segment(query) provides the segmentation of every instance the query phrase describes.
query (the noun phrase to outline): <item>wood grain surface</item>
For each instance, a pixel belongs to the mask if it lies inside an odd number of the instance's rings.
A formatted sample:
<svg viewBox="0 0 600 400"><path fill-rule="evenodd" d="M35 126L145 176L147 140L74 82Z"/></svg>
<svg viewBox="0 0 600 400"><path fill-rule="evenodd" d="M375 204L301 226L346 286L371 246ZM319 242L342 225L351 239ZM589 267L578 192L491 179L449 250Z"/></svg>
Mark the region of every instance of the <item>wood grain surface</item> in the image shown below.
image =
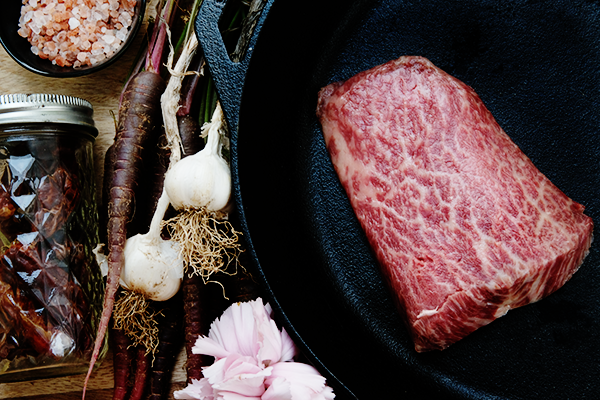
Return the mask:
<svg viewBox="0 0 600 400"><path fill-rule="evenodd" d="M107 68L87 76L74 78L49 78L32 73L18 65L0 45L0 94L17 93L53 93L80 97L91 102L94 108L94 117L99 133L94 149L95 156L94 160L98 194L100 193L103 170L104 155L113 140L115 132L114 114L118 112L118 98L131 68L147 27L148 18L154 16L156 0L152 0L148 6L144 24L137 36L135 41L122 58ZM25 399L32 400L45 399L62 400L81 399L84 374L64 377L0 384L0 399ZM92 376L85 399L94 400L112 399L113 386L112 353L110 352ZM178 357L172 380L172 391L183 388L186 379L185 370L185 353L181 352Z"/></svg>

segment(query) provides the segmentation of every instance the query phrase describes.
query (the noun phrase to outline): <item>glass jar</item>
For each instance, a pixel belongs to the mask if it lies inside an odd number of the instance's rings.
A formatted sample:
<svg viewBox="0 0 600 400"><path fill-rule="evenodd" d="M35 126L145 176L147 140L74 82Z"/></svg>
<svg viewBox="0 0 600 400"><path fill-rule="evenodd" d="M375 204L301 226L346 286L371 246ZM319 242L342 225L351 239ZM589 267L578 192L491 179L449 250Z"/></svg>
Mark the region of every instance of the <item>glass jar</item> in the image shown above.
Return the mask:
<svg viewBox="0 0 600 400"><path fill-rule="evenodd" d="M0 96L0 372L0 383L87 372L101 311L104 286L100 270L92 251L99 241L93 158L93 144L98 133L93 120L93 108L89 102L75 97L46 94L13 94ZM106 343L101 356L106 353Z"/></svg>

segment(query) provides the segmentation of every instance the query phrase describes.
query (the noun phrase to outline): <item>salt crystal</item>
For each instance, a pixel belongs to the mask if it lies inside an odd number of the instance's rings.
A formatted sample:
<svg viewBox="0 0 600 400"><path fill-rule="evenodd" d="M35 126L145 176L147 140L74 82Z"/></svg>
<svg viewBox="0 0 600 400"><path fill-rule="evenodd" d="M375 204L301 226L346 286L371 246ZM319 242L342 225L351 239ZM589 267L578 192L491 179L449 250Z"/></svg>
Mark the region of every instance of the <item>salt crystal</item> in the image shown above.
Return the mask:
<svg viewBox="0 0 600 400"><path fill-rule="evenodd" d="M54 36L53 40L56 42L65 42L67 39L67 33L64 31L60 31L59 33Z"/></svg>
<svg viewBox="0 0 600 400"><path fill-rule="evenodd" d="M103 20L103 16L98 10L94 9L93 9L91 14L90 21L94 23Z"/></svg>
<svg viewBox="0 0 600 400"><path fill-rule="evenodd" d="M118 21L122 23L125 26L130 26L132 22L132 20L131 16L127 13L121 13L119 17L118 16Z"/></svg>
<svg viewBox="0 0 600 400"><path fill-rule="evenodd" d="M108 10L106 10L102 9L100 12L102 22L103 21L108 21L110 14Z"/></svg>
<svg viewBox="0 0 600 400"><path fill-rule="evenodd" d="M115 40L115 36L114 36L111 34L107 34L103 36L102 35L102 39L105 43L109 44L112 44Z"/></svg>
<svg viewBox="0 0 600 400"><path fill-rule="evenodd" d="M34 15L34 13L33 11L29 11L25 13L24 17L23 22L27 22L31 21Z"/></svg>
<svg viewBox="0 0 600 400"><path fill-rule="evenodd" d="M73 30L80 26L81 24L79 20L74 17L71 17L68 22L69 24L70 29Z"/></svg>
<svg viewBox="0 0 600 400"><path fill-rule="evenodd" d="M89 32L89 34L94 34L96 32L97 24L91 23L86 23L85 27L86 27L87 32Z"/></svg>
<svg viewBox="0 0 600 400"><path fill-rule="evenodd" d="M115 35L117 39L118 39L121 41L125 41L126 37L127 37L128 33L126 28L124 28L118 31L117 31L116 35Z"/></svg>
<svg viewBox="0 0 600 400"><path fill-rule="evenodd" d="M86 5L82 5L80 8L80 16L85 19L89 18L90 14L90 10Z"/></svg>

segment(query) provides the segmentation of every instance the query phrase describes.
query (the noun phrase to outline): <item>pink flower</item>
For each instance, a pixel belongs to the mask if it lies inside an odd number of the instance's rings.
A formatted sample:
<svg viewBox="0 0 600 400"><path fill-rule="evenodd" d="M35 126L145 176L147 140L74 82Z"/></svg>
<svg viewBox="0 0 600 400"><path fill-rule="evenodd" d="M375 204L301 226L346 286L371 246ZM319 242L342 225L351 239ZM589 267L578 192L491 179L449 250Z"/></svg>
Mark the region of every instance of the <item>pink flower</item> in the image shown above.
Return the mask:
<svg viewBox="0 0 600 400"><path fill-rule="evenodd" d="M215 357L215 362L210 366L202 368L204 377L199 381L195 380L183 390L174 392L175 399L221 400L330 400L335 397L332 390L325 383L325 379L312 366L292 361L297 351L294 343L284 329L280 331L271 317L272 311L269 305L264 305L261 298L254 301L233 304L211 326L208 337L199 337L192 351L196 354L205 354Z"/></svg>
<svg viewBox="0 0 600 400"><path fill-rule="evenodd" d="M213 389L213 397L216 399L220 398L227 399L253 399L260 400L265 390L264 383L266 377L270 375L271 369L266 369L260 368L252 357L237 354L233 353L226 357L218 360L208 368L203 369L204 376Z"/></svg>
<svg viewBox="0 0 600 400"><path fill-rule="evenodd" d="M214 394L213 390L208 380L204 378L200 380L192 379L192 383L185 388L181 390L173 392L176 399L186 400L207 399L214 399L213 393Z"/></svg>
<svg viewBox="0 0 600 400"><path fill-rule="evenodd" d="M268 388L260 399L265 400L332 400L335 396L331 388L327 387L325 378L321 376L315 368L306 364L295 362L276 363L269 377L265 380L265 384Z"/></svg>

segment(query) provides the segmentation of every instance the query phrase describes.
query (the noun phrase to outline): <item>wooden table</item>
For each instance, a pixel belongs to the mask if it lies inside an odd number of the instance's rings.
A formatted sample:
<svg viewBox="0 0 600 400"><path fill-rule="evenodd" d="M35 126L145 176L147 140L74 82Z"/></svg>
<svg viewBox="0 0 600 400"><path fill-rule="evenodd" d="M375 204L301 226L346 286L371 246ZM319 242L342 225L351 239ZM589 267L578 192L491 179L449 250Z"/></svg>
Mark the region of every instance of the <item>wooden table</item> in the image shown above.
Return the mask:
<svg viewBox="0 0 600 400"><path fill-rule="evenodd" d="M146 21L138 34L135 42L125 55L114 64L99 72L83 77L58 79L45 77L32 73L18 65L0 46L0 94L15 93L53 93L81 97L91 102L94 108L94 117L99 133L95 146L95 161L98 194L101 188L101 180L105 151L112 142L115 134L115 127L113 115L118 109L118 98L146 30L148 17L154 15L154 5L157 0L151 0L146 15ZM81 398L84 375L73 376L16 383L0 384L0 399L15 399L13 398L68 400ZM90 380L87 399L94 400L111 399L113 386L112 357L110 352ZM173 390L183 388L186 377L184 366L186 354L180 354L173 375Z"/></svg>

